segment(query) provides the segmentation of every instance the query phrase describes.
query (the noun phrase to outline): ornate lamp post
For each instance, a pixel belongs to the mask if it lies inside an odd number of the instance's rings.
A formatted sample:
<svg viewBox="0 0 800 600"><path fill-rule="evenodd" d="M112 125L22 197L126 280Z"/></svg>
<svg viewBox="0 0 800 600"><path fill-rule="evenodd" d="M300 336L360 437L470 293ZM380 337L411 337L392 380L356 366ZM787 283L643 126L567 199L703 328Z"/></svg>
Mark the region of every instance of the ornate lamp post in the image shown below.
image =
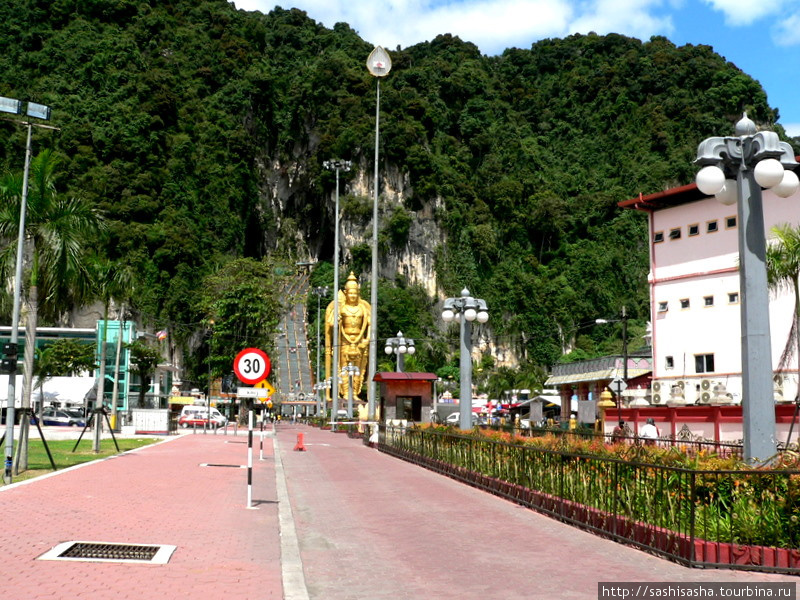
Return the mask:
<svg viewBox="0 0 800 600"><path fill-rule="evenodd" d="M28 101L26 114L29 118L27 122L19 122L27 126L27 136L21 199L15 269L11 331L9 343L3 346L4 358L2 364L4 371L9 374L5 439L6 445L4 479L6 483L12 483L12 457L14 449L13 437L15 418L14 412L15 408L18 340L25 231L25 223L27 206L28 184L32 147L32 130L33 126L51 129L57 128L31 122L30 117L49 121L51 112L50 107ZM18 115L23 115L23 101L0 96L0 112ZM24 414L20 432L23 437L28 434L21 429L28 425ZM23 404L24 409L28 408Z"/></svg>
<svg viewBox="0 0 800 600"><path fill-rule="evenodd" d="M707 138L698 147L696 163L702 166L696 177L697 188L706 195L713 195L724 204L738 203L738 234L741 307L743 440L744 459L751 463L770 459L776 452L775 425L769 320L769 300L765 258L766 246L761 188L770 188L779 197L790 197L798 188L798 177L792 170L798 166L790 144L779 141L777 134L769 131L756 132L756 125L745 113L735 127L735 136Z"/></svg>
<svg viewBox="0 0 800 600"><path fill-rule="evenodd" d="M403 333L399 331L396 337L389 338L386 340L385 353L390 356L393 353L397 355L396 372L403 372L405 354L413 355L415 351L414 339L403 337Z"/></svg>
<svg viewBox="0 0 800 600"><path fill-rule="evenodd" d="M341 373L343 377L347 377L349 382L348 389L348 393L347 416L351 421L353 417L353 397L354 393L353 386L353 378L358 376L361 374L358 366L348 362L348 365L342 367Z"/></svg>
<svg viewBox="0 0 800 600"><path fill-rule="evenodd" d="M336 176L335 199L335 223L334 256L334 288L333 292L334 300L333 312L334 318L332 335L333 345L332 353L331 386L331 392L333 401L332 420L335 424L338 405L338 392L339 388L338 379L339 347L339 306L338 302L339 278L339 171L349 172L352 162L336 159L323 162L324 168L335 171Z"/></svg>
<svg viewBox="0 0 800 600"><path fill-rule="evenodd" d="M628 376L628 340L627 329L628 317L625 306L622 306L621 319L606 320L608 319L596 319L595 324L603 324L619 322L622 322L623 362L623 379L627 384ZM621 398L617 396L617 405L618 415L621 405Z"/></svg>
<svg viewBox="0 0 800 600"><path fill-rule="evenodd" d="M371 421L375 420L375 384L374 379L377 363L377 332L378 248L378 209L379 181L378 172L379 144L380 78L385 77L390 72L392 64L388 53L380 46L376 46L368 57L366 65L371 75L376 76L376 114L375 137L373 222L371 292L370 298L371 306L371 317L367 392L368 400L368 419Z"/></svg>
<svg viewBox="0 0 800 600"><path fill-rule="evenodd" d="M317 339L316 362L316 374L315 381L318 383L314 385L314 390L319 391L318 385L321 380L320 365L320 325L321 307L320 303L323 296L327 296L329 289L326 285L323 287L317 287L313 288L312 293L317 296L318 311L317 318ZM317 407L318 409L317 416L321 416L321 406L318 400Z"/></svg>
<svg viewBox="0 0 800 600"><path fill-rule="evenodd" d="M465 431L472 427L472 395L471 382L472 374L471 351L471 323L476 320L480 323L487 323L489 316L485 300L471 297L468 289L464 288L459 298L449 298L445 300L442 314L442 318L447 324L456 319L460 321L460 376L461 380L460 399L460 428Z"/></svg>
<svg viewBox="0 0 800 600"><path fill-rule="evenodd" d="M330 389L331 385L331 379L327 379L314 384L313 389L315 390L317 399L317 416L320 417L324 416L326 403L325 402L325 390Z"/></svg>

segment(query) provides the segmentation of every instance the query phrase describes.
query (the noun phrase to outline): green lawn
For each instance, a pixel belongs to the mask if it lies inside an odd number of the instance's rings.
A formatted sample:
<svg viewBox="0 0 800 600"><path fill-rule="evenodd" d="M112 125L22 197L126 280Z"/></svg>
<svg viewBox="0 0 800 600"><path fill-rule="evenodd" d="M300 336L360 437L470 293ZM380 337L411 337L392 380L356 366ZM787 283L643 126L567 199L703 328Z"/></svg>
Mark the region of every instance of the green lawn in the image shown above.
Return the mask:
<svg viewBox="0 0 800 600"><path fill-rule="evenodd" d="M60 440L48 441L48 446L56 466L59 470L72 466L116 454L117 450L112 439L102 439L99 453L93 453L93 441L90 435L88 439L84 437L73 454L75 440ZM52 472L52 468L43 444L40 439L32 439L29 443L28 470L13 476L13 482L34 478ZM121 453L127 451L161 441L161 438L117 438ZM0 488L5 484L0 477Z"/></svg>

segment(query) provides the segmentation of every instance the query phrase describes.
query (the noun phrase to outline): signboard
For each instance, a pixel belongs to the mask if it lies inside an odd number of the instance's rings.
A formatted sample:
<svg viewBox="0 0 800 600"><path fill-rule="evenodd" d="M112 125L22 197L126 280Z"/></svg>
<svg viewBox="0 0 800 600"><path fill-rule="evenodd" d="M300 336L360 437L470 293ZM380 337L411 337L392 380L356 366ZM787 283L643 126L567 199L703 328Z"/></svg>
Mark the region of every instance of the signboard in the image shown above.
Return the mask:
<svg viewBox="0 0 800 600"><path fill-rule="evenodd" d="M266 389L251 387L250 388L244 387L239 387L237 390L237 396L241 398L268 398L268 393Z"/></svg>
<svg viewBox="0 0 800 600"><path fill-rule="evenodd" d="M274 387L266 380L262 380L262 381L254 385L256 386L254 387L263 389L267 391L266 397L271 397L276 391Z"/></svg>
<svg viewBox="0 0 800 600"><path fill-rule="evenodd" d="M269 374L271 367L270 360L266 353L259 349L255 348L247 348L238 353L233 364L234 371L237 376L243 383L252 385L263 381Z"/></svg>
<svg viewBox="0 0 800 600"><path fill-rule="evenodd" d="M616 394L616 395L620 395L627 387L627 383L620 377L615 377L617 378L613 379L609 385L610 390Z"/></svg>

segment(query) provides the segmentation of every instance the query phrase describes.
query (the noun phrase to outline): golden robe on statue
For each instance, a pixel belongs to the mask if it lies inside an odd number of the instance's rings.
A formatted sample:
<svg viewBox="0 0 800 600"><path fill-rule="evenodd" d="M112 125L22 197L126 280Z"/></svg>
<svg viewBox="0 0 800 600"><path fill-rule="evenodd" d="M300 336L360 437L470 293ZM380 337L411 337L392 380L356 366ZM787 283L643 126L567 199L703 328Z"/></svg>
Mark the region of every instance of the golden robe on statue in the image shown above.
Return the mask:
<svg viewBox="0 0 800 600"><path fill-rule="evenodd" d="M369 340L371 320L371 305L360 297L360 288L355 275L351 272L344 286L344 291L338 291L338 344L339 348L338 365L332 365L333 357L334 301L329 304L325 313L325 374L327 379L332 376L332 368L336 368L339 379L339 398L348 397L349 379L341 376L341 369L349 364L359 367L360 374L353 377L354 398L360 393L364 379L367 373ZM329 399L332 391L328 391Z"/></svg>

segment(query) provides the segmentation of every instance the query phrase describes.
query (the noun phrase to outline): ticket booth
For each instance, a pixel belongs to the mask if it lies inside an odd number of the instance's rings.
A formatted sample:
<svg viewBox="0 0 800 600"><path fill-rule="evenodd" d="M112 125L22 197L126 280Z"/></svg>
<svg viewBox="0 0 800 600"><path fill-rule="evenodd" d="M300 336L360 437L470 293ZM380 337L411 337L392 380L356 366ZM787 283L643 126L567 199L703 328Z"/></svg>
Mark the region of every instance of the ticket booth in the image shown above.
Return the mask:
<svg viewBox="0 0 800 600"><path fill-rule="evenodd" d="M374 381L379 382L380 410L380 416L382 421L400 420L427 423L431 422L431 412L433 404L433 383L439 378L433 373L384 372L380 372L375 374Z"/></svg>

